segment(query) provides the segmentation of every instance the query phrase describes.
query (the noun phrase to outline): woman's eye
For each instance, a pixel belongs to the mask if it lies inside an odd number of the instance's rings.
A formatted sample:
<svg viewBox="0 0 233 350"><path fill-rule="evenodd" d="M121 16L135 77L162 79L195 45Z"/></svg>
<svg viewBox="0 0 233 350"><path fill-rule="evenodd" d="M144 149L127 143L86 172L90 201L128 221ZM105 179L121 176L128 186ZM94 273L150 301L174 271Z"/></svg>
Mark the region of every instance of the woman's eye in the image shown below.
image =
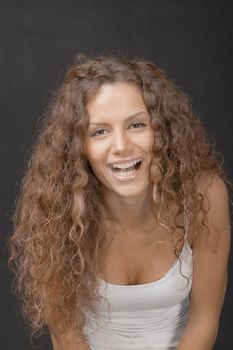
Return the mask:
<svg viewBox="0 0 233 350"><path fill-rule="evenodd" d="M93 136L99 136L104 135L104 134L106 130L104 129L98 129L100 130L96 130L92 135Z"/></svg>
<svg viewBox="0 0 233 350"><path fill-rule="evenodd" d="M146 124L144 123L135 123L130 126L133 126L135 128L140 128L146 126Z"/></svg>

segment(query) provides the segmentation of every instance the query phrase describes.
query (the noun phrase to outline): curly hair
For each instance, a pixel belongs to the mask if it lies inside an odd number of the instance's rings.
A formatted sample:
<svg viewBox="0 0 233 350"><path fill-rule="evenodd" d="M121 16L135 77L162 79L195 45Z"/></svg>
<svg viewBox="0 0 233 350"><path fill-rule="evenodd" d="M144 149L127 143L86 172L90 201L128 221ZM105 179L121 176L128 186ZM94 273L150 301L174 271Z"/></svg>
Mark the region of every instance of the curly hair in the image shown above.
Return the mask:
<svg viewBox="0 0 233 350"><path fill-rule="evenodd" d="M75 327L82 329L85 323L85 310L90 307L95 313L95 307L99 301L97 267L103 262L104 256L103 251L106 235L101 224L104 208L98 180L91 169L84 152L84 145L88 121L88 115L85 107L88 101L104 83L126 82L137 86L140 90L151 119L151 126L154 131L154 142L150 169L151 193L151 205L156 221L165 224L173 235L178 227L177 218L185 209L185 204L189 214L189 227L192 235L207 232L205 223L206 211L203 204L204 196L198 190L198 184L202 174L218 175L227 182L226 176L212 146L208 140L198 117L194 114L188 97L167 77L166 73L153 63L139 58L131 59L117 55L105 55L95 56L79 54L68 70L63 82L54 94L47 109L34 146L28 168L22 181L13 218L14 231L8 242L10 255L8 265L15 272L14 287L21 301L21 311L31 327L32 333L41 333L52 317L63 330ZM176 205L176 215L168 215L169 208ZM202 222L194 220L202 212ZM178 256L176 246L173 251Z"/></svg>

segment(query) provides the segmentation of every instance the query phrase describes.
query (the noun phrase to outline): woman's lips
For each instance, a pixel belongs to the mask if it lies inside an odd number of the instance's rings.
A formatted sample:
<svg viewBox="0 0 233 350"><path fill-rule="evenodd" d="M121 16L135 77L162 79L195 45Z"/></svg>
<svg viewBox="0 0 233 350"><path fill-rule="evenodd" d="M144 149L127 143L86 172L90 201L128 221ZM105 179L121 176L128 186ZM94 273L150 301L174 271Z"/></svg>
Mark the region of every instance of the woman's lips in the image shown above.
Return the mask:
<svg viewBox="0 0 233 350"><path fill-rule="evenodd" d="M130 171L125 171L125 169L120 170L116 170L114 171L111 167L111 172L116 179L120 181L129 181L135 178L139 172L143 162L141 161L139 165L140 166L135 167L135 169Z"/></svg>

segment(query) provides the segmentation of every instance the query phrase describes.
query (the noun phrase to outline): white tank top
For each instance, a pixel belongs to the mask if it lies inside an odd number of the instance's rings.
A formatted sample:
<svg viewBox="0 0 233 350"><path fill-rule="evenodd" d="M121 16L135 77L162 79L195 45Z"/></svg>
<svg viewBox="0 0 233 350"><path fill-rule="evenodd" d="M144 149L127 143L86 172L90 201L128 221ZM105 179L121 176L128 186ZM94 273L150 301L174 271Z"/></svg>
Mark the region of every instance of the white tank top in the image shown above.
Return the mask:
<svg viewBox="0 0 233 350"><path fill-rule="evenodd" d="M86 313L87 323L84 328L84 332L88 338L91 350L117 349L124 350L134 349L175 350L187 321L189 310L189 295L192 283L192 250L187 241L187 220L185 220L185 241L180 256L183 265L181 265L178 258L166 274L160 279L150 283L134 285L117 285L111 284L99 279L99 293L107 298L110 304L110 321L108 317L108 306L106 302L101 302L98 309L98 319L96 320L90 311ZM183 276L189 277L189 284L187 279Z"/></svg>

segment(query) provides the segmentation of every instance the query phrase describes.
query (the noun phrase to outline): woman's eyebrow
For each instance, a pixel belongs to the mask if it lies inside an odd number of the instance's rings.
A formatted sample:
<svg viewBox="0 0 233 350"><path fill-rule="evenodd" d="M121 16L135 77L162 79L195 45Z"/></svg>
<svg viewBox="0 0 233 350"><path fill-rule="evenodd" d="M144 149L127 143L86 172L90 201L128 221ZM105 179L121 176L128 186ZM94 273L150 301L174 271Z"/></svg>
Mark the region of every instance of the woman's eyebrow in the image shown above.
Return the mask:
<svg viewBox="0 0 233 350"><path fill-rule="evenodd" d="M133 114L128 117L127 117L125 121L128 121L138 116L138 115L143 114L147 115L149 118L149 113L146 111L140 111L138 112Z"/></svg>
<svg viewBox="0 0 233 350"><path fill-rule="evenodd" d="M125 122L127 122L141 114L146 114L149 118L149 113L145 111L140 111L131 115L125 119ZM102 125L107 123L102 122L96 123L92 122L87 125Z"/></svg>

